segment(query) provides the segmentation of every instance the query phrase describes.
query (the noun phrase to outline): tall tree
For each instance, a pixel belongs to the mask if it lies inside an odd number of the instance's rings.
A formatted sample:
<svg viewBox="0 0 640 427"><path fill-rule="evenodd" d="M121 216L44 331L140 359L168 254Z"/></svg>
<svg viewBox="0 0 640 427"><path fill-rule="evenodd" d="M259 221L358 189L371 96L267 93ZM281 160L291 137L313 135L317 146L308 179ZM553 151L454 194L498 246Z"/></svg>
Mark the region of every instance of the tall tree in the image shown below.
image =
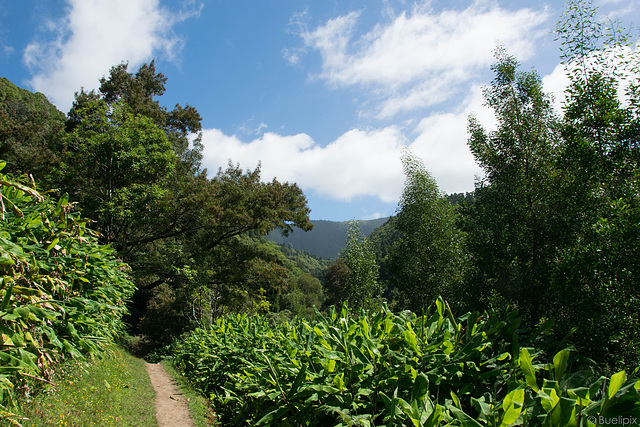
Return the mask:
<svg viewBox="0 0 640 427"><path fill-rule="evenodd" d="M349 268L346 264L343 259L339 257L335 262L328 266L324 279L324 290L325 300L324 302L325 306L333 306L331 305L340 306L345 300L345 292L346 284L349 273Z"/></svg>
<svg viewBox="0 0 640 427"><path fill-rule="evenodd" d="M120 102L110 106L102 100L94 100L84 104L82 109L76 109L78 123L67 136L66 141L64 188L73 199L79 202L84 213L95 220L105 243L113 244L120 252L126 251L149 206L154 204L166 190L167 184L172 177L177 161L174 151L164 132L155 125L151 119L145 116L134 116L127 104Z"/></svg>
<svg viewBox="0 0 640 427"><path fill-rule="evenodd" d="M200 152L202 148L197 138L194 145L190 148L188 136L201 131L201 118L197 110L188 104L183 107L178 104L170 111L159 102L156 98L164 94L167 79L163 74L156 71L154 60L147 64L143 64L135 74L128 72L128 63L122 63L111 68L108 77L101 78L98 92L93 91L89 92L82 90L76 94L74 103L68 115L67 129L71 130L82 123L86 116L86 104L96 100L100 99L110 106L120 103L128 106L133 116L142 116L150 118L157 126L165 132L178 157L195 172L200 166L201 156Z"/></svg>
<svg viewBox="0 0 640 427"><path fill-rule="evenodd" d="M306 199L298 185L278 181L262 182L259 168L245 171L233 165L209 178L200 165L202 147L197 136L191 143L188 136L201 130L200 117L194 107L177 105L170 112L155 99L164 93L166 79L151 63L142 66L136 74L127 72L127 63L111 68L109 76L102 79L99 91L77 93L67 124L64 178L59 184L78 201L84 214L92 216L105 241L111 244L132 267L139 290L134 296L131 323L136 324L140 318L149 338L163 340L154 344L165 345L177 328L194 326L202 319L229 311L247 311L266 310L285 286L288 273L282 260L242 237L251 232L265 235L276 229L286 234L295 226L308 231L311 227ZM168 322L170 316L181 317Z"/></svg>
<svg viewBox="0 0 640 427"><path fill-rule="evenodd" d="M440 191L434 179L424 166L422 161L409 152L405 152L402 161L406 179L395 223L399 237L392 245L387 265L391 285L396 293L396 301L400 307L420 312L429 306L438 295L452 296L461 281L466 262L463 247L464 235L456 225L456 215L454 209Z"/></svg>
<svg viewBox="0 0 640 427"><path fill-rule="evenodd" d="M381 287L379 281L378 267L372 245L368 238L363 235L357 221L354 220L349 222L347 239L345 247L341 252L341 257L348 268L348 273L342 295L343 299L349 302L350 306L354 308L374 309L380 300L381 294Z"/></svg>
<svg viewBox="0 0 640 427"><path fill-rule="evenodd" d="M534 72L518 71L518 61L501 49L497 49L497 64L492 67L495 77L490 87L484 90L485 103L494 110L498 123L497 131L487 132L473 116L469 120L469 147L477 162L485 170L485 177L476 186L475 201L467 205L469 246L474 256L474 267L471 272L469 297L480 299L504 298L528 314L531 324L535 324L542 314L539 307L546 299L555 245L554 239L558 236L558 225L553 213L551 196L556 174L553 163L553 154L559 140L557 120L553 112L550 97L543 92L541 78Z"/></svg>
<svg viewBox="0 0 640 427"><path fill-rule="evenodd" d="M622 26L613 21L608 29L597 16L598 9L588 1L568 1L566 13L558 25L558 33L563 42L562 56L570 78L562 130L564 141L559 162L564 175L559 191L564 203L559 207L567 223L568 244L559 255L553 287L558 304L556 315L563 324L578 328L575 341L578 346L602 364L638 365L640 348L640 280L640 173L640 108L639 75L640 56Z"/></svg>

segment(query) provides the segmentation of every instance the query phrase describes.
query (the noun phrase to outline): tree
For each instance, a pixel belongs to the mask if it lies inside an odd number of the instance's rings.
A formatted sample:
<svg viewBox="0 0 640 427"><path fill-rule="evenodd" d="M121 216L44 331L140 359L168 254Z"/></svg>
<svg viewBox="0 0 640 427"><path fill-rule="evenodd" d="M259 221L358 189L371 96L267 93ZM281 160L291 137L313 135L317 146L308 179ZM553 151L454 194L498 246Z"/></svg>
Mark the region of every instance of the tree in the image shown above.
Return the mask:
<svg viewBox="0 0 640 427"><path fill-rule="evenodd" d="M315 313L314 307L320 309L322 302L322 286L319 279L312 276L308 273L302 273L301 275L290 277L287 281L287 292L283 293L279 301L281 310L287 310L294 315L303 318L312 318Z"/></svg>
<svg viewBox="0 0 640 427"><path fill-rule="evenodd" d="M312 229L306 199L298 185L278 181L262 182L259 168L245 171L231 163L210 179L200 165L202 147L197 136L190 144L188 135L201 131L200 116L193 107L176 105L170 112L155 99L164 93L165 79L152 62L143 66L133 75L124 63L112 68L108 77L101 79L100 91L78 92L66 126L67 133L61 187L78 200L84 213L93 217L105 243L110 243L131 266L138 287L131 310L130 323L146 328L158 346L174 339L173 333L164 333L159 318L169 313L183 318L167 325L171 327L184 324L186 328L207 323L211 318L228 311L267 311L285 286L289 272L283 259L244 237L250 233L265 235L276 229L287 235L296 226L304 230Z"/></svg>
<svg viewBox="0 0 640 427"><path fill-rule="evenodd" d="M109 106L120 103L127 105L134 116L142 116L150 118L156 125L166 133L168 139L172 144L178 157L195 171L199 168L201 157L201 147L196 139L194 147L189 149L188 133L198 133L201 129L201 118L198 112L194 107L187 105L183 107L178 104L170 112L154 98L164 95L167 78L161 73L156 73L155 61L148 64L143 64L135 74L127 72L128 64L122 63L110 69L109 77L101 77L99 92L86 92L82 90L76 94L74 103L68 116L67 129L71 130L80 124L86 115L86 104L99 99L103 100Z"/></svg>
<svg viewBox="0 0 640 427"><path fill-rule="evenodd" d="M541 79L534 71L526 72L518 71L518 61L501 49L497 49L497 62L492 68L496 75L490 88L485 89L484 94L487 105L494 109L498 123L498 130L488 133L472 116L469 120L469 147L479 165L485 170L485 178L476 185L475 200L467 208L469 244L475 263L469 280L472 285L468 296L488 302L498 295L527 313L531 325L536 325L542 314L538 307L546 300L550 279L550 264L553 259L557 235L561 235L554 213L552 195L556 173L554 166L554 151L559 144L558 123L551 106L551 98L543 92Z"/></svg>
<svg viewBox="0 0 640 427"><path fill-rule="evenodd" d="M328 307L333 305L338 306L342 304L345 300L345 291L347 280L349 273L349 268L346 264L343 259L339 257L335 262L328 267L324 279L324 291L325 299L324 304Z"/></svg>
<svg viewBox="0 0 640 427"><path fill-rule="evenodd" d="M137 307L146 307L155 293L154 288L166 282L174 292L175 304L180 306L182 314L194 319L193 327L199 323L196 318L214 318L228 312L264 312L270 309L286 286L289 270L285 265L286 261L247 238L250 233L264 236L276 229L288 234L294 225L304 230L310 229L309 212L304 195L297 185L275 181L261 182L259 167L252 171L243 171L237 166L230 165L226 170L220 170L216 176L210 179L194 176L195 187L184 187L184 198L173 197L159 204L159 214L151 216L153 220L147 225L148 235L141 234L134 251L130 253L132 267L141 286L137 299ZM193 316L195 306L201 314ZM143 308L136 317L144 315ZM148 317L146 325L153 326Z"/></svg>
<svg viewBox="0 0 640 427"><path fill-rule="evenodd" d="M454 295L454 291L461 282L465 264L465 255L463 249L464 236L456 224L455 210L440 191L434 179L420 160L409 152L404 152L402 159L405 176L405 185L399 205L399 211L395 221L399 237L392 245L387 265L391 284L394 289L399 307L421 313L439 294L448 297Z"/></svg>
<svg viewBox="0 0 640 427"><path fill-rule="evenodd" d="M394 243L400 236L399 232L396 225L396 216L391 216L386 222L372 232L368 237L373 249L379 269L380 282L384 292L384 297L389 301L393 300L391 293L392 289L390 281L390 275L388 266L391 249Z"/></svg>
<svg viewBox="0 0 640 427"><path fill-rule="evenodd" d="M639 128L638 55L625 46L627 38L615 28L607 32L596 18L596 10L589 1L568 1L566 13L558 27L558 33L563 42L563 57L570 79L562 118L556 118L551 110L549 97L544 94L539 77L533 72L518 72L516 60L499 50L495 81L485 92L486 103L495 110L499 125L495 132L486 132L474 119L470 119L470 148L487 175L476 188L475 200L465 206L465 224L474 265L469 276L468 297L483 300L484 304L502 302L515 305L526 314L532 328L545 318L552 318L557 322L554 331L559 339L574 331L573 341L583 354L596 360L604 367L638 366L640 294L638 283L640 229ZM618 95L625 92L625 101Z"/></svg>
<svg viewBox="0 0 640 427"><path fill-rule="evenodd" d="M562 130L564 144L560 153L559 163L564 174L559 193L564 202L560 207L567 226L568 244L560 250L552 287L557 304L554 314L564 327L577 327L576 346L604 365L634 366L639 364L640 338L639 334L640 290L638 278L640 271L640 195L640 124L638 120L640 100L638 69L640 57L622 27L613 20L607 29L597 17L597 10L590 1L568 1L567 9L558 26L558 33L563 42L562 56L570 78ZM620 99L620 93L625 93L625 100Z"/></svg>
<svg viewBox="0 0 640 427"><path fill-rule="evenodd" d="M362 235L358 222L354 220L349 222L347 239L345 247L341 252L341 257L348 269L348 273L342 291L342 297L344 301L348 301L351 307L355 308L374 309L381 296L381 287L379 283L378 268L371 242L366 237Z"/></svg>
<svg viewBox="0 0 640 427"><path fill-rule="evenodd" d="M119 103L109 106L102 100L92 100L76 110L78 122L66 137L65 174L63 189L79 202L84 213L96 221L98 230L102 233L104 243L112 244L121 252L126 251L144 216L144 212L159 199L166 190L167 184L172 178L177 161L174 151L164 132L146 116L133 116L127 104Z"/></svg>
<svg viewBox="0 0 640 427"><path fill-rule="evenodd" d="M56 109L46 98L42 93L33 93L17 87L5 78L0 78L0 158L7 162L7 170L16 175L31 174L38 184L47 188L55 178L59 160L59 145L65 120L64 114Z"/></svg>

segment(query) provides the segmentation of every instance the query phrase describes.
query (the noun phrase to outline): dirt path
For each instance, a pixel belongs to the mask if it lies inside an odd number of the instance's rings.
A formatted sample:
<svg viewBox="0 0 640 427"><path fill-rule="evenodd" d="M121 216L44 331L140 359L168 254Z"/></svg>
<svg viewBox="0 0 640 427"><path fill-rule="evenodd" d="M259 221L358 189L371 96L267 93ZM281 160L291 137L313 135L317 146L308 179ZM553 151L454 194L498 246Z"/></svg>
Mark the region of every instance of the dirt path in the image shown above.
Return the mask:
<svg viewBox="0 0 640 427"><path fill-rule="evenodd" d="M146 368L151 380L152 385L156 391L155 406L158 427L194 427L195 425L191 419L185 399L173 379L161 364L153 364L147 363Z"/></svg>

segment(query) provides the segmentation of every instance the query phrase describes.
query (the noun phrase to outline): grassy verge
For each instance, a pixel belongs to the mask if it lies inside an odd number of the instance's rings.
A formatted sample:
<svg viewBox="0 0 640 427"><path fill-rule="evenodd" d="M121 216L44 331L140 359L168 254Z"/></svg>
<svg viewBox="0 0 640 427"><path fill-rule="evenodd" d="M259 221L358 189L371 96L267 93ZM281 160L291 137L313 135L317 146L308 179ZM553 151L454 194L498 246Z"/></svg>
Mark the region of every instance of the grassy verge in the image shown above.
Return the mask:
<svg viewBox="0 0 640 427"><path fill-rule="evenodd" d="M215 415L211 409L206 399L190 387L183 376L177 372L171 363L170 359L164 359L161 363L176 382L181 392L188 403L190 413L193 420L197 427L206 427L219 426L215 418Z"/></svg>
<svg viewBox="0 0 640 427"><path fill-rule="evenodd" d="M55 386L49 386L32 400L22 404L23 426L51 427L56 426L116 426L147 427L156 426L154 403L155 393L146 370L144 361L131 355L118 347L111 347L102 358L95 360L84 366L78 365L65 369L63 374L58 378Z"/></svg>

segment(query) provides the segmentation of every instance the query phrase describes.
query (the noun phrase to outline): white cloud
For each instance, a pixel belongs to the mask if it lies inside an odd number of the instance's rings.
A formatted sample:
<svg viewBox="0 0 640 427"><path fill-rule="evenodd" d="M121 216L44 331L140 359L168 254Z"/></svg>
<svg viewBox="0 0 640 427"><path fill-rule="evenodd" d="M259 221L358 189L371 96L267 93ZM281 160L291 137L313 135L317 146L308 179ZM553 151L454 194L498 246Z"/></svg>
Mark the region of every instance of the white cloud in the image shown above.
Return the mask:
<svg viewBox="0 0 640 427"><path fill-rule="evenodd" d="M566 67L562 64L558 64L554 70L550 74L543 76L542 81L545 92L552 95L554 99L553 104L554 109L557 114L561 114L565 99L565 91L570 82L569 78L567 74Z"/></svg>
<svg viewBox="0 0 640 427"><path fill-rule="evenodd" d="M127 60L131 67L136 67L159 53L174 60L182 48L183 40L171 31L175 23L199 15L201 8L193 2L185 3L185 9L175 13L161 7L158 0L115 0L107 2L99 0L68 0L68 14L59 21L46 21L42 24L46 39L38 39L29 44L24 52L23 59L34 75L29 83L36 90L46 93L58 107L65 111L70 108L74 93L82 87L89 89L97 87L99 78L108 73L110 67Z"/></svg>
<svg viewBox="0 0 640 427"><path fill-rule="evenodd" d="M441 76L436 85L432 80L427 78L425 81L415 84L405 91L388 96L379 103L377 118L382 119L391 118L399 113L409 111L409 112L422 107L430 107L435 106L457 95L462 89L459 85L460 78L455 70L453 70L445 75Z"/></svg>
<svg viewBox="0 0 640 427"><path fill-rule="evenodd" d="M315 76L334 88L352 87L366 90L357 96L374 114L363 114L379 120L389 120L401 113L405 115L403 127L386 125L374 130L351 129L323 148L307 135L287 137L270 134L247 143L215 131L216 138L205 137L205 145L216 149L206 148L205 164L225 165L229 157L242 163L248 158L254 166L261 158L266 179L273 177L297 182L303 188L337 200L347 200L359 196L374 196L385 202L398 201L404 182L400 161L402 148L408 147L422 159L442 190L448 193L472 191L476 175L482 174L467 146L467 119L473 113L483 125L492 130L496 122L493 112L484 105L479 79L485 78L491 64L495 62L494 49L500 44L520 60L531 59L536 53L536 43L549 34L550 15L546 8L509 10L500 7L493 0L477 0L465 9L433 11L429 1L397 15L389 12L387 21L364 33L357 33L361 12L355 11L327 21L311 30L307 29L308 15L301 15L297 30L304 43L301 48L283 51L285 58L299 66L303 55L318 51L323 63ZM445 103L454 107L446 111L432 111Z"/></svg>
<svg viewBox="0 0 640 427"><path fill-rule="evenodd" d="M211 171L217 171L219 167L225 168L230 159L244 168L254 168L261 162L263 180L268 181L275 178L281 181L296 182L305 192L312 190L321 196L334 200L349 201L356 197L367 196L377 197L381 202L392 203L398 201L404 185L404 178L400 160L403 148L409 147L415 155L423 159L426 168L431 171L441 190L448 193L469 191L473 189L474 177L481 173L467 147L467 117L472 113L490 129L496 121L492 111L483 106L481 88L476 86L454 112L433 114L424 118L410 131L393 126L370 130L351 129L324 147L317 143L307 134L284 136L273 133L265 133L262 137L245 142L235 135L228 136L218 129L208 129L203 132L204 155L203 164ZM406 136L407 131L412 135L413 141Z"/></svg>
<svg viewBox="0 0 640 427"><path fill-rule="evenodd" d="M492 110L483 105L482 91L480 86L474 86L465 100L452 112L435 113L421 120L415 131L417 135L410 147L413 153L424 161L425 166L432 174L436 180L440 189L447 193L466 192L473 190L474 176L482 176L482 171L477 165L467 145L468 138L467 125L468 118L471 114L476 117L482 125L489 129L495 128L496 120Z"/></svg>
<svg viewBox="0 0 640 427"><path fill-rule="evenodd" d="M545 9L535 10L527 8L512 10L503 9L493 2L479 0L462 10L447 9L437 12L428 7L429 2L391 18L389 22L375 26L371 31L356 37L355 30L360 13L354 12L332 19L312 30L303 30L300 34L307 50L316 49L322 56L322 68L318 75L332 86L362 86L374 89L373 93L381 102L377 114L379 118L388 118L399 112L435 105L454 96L462 83L468 83L477 73L486 71L494 60L493 51L499 43L522 61L534 56L537 41L548 34L549 12ZM297 64L300 60L299 53L294 57Z"/></svg>
<svg viewBox="0 0 640 427"><path fill-rule="evenodd" d="M348 47L354 32L354 28L360 13L355 10L346 15L331 19L324 25L320 26L311 32L304 30L300 35L303 39L306 45L319 50L322 56L324 70L322 76L333 82L339 82L344 79L334 77L334 74L339 74L339 70L345 69L352 60L347 51Z"/></svg>
<svg viewBox="0 0 640 427"><path fill-rule="evenodd" d="M217 129L208 129L203 132L204 155L203 163L210 171L215 171L220 167L225 167L230 160L244 168L253 168L262 163L262 178L266 181L276 178L281 181L296 182L304 191L313 190L323 196L336 200L349 201L356 196L375 196L386 202L396 202L403 186L403 177L400 162L400 152L407 142L405 137L397 127L390 127L369 131L355 129L347 132L326 146L322 147L306 134L284 136L273 133L266 133L258 139L245 143L235 136L229 136Z"/></svg>

